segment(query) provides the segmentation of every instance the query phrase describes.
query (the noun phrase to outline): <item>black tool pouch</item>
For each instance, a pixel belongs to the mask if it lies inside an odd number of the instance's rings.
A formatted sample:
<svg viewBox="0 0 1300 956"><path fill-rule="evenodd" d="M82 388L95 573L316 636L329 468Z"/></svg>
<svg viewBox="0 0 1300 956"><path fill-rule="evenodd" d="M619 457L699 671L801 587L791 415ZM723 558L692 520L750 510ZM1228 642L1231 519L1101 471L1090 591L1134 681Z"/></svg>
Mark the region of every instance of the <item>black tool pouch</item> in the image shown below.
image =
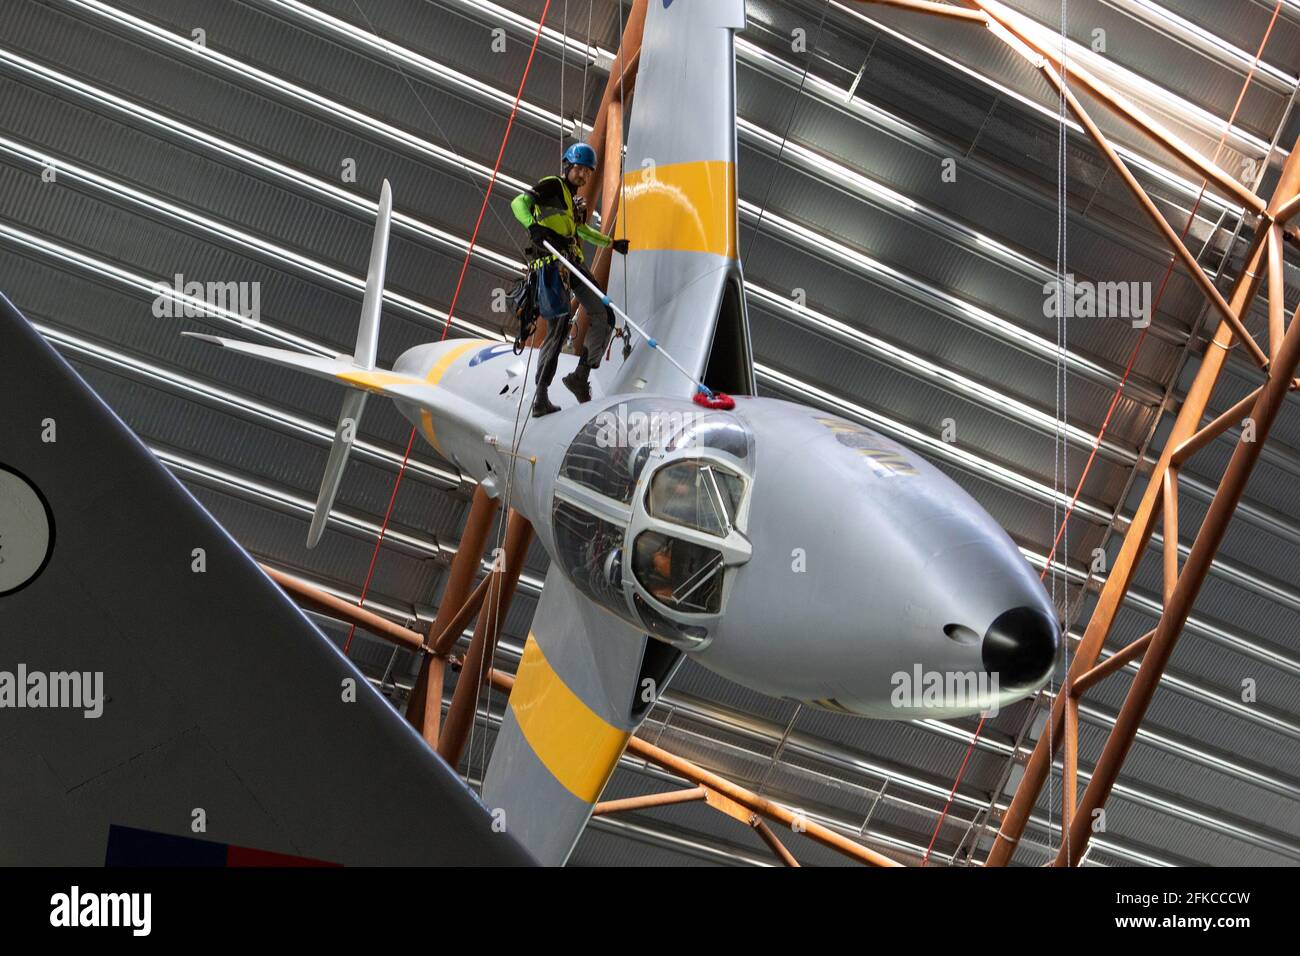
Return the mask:
<svg viewBox="0 0 1300 956"><path fill-rule="evenodd" d="M536 285L532 269L526 269L523 275L510 290L507 296L510 307L514 314L518 331L513 344L514 354L520 355L532 336L536 326L537 306Z"/></svg>

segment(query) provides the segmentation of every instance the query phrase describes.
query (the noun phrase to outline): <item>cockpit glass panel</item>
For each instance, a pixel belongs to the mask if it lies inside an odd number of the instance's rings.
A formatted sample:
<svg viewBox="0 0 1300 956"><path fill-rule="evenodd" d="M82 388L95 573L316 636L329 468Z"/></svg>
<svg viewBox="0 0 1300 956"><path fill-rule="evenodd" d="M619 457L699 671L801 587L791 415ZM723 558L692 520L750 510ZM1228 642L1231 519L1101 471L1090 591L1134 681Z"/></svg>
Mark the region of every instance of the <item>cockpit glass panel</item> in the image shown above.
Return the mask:
<svg viewBox="0 0 1300 956"><path fill-rule="evenodd" d="M709 464L703 470L712 497L721 502L731 525L735 524L744 486L743 480L736 475L724 469Z"/></svg>
<svg viewBox="0 0 1300 956"><path fill-rule="evenodd" d="M688 648L698 646L708 638L708 630L703 626L672 621L654 609L638 594L634 594L633 599L636 610L647 630L656 637L675 645Z"/></svg>
<svg viewBox="0 0 1300 956"><path fill-rule="evenodd" d="M742 479L713 463L694 460L682 460L665 466L655 473L651 481L647 501L648 512L653 516L724 538L734 525L744 487Z"/></svg>
<svg viewBox="0 0 1300 956"><path fill-rule="evenodd" d="M692 448L719 450L746 463L752 453L752 434L738 418L720 413L704 413L692 403L647 399L631 399L599 411L581 430L568 448L559 475L600 494L627 504L631 502L637 481L652 453L657 450L668 452Z"/></svg>
<svg viewBox="0 0 1300 956"><path fill-rule="evenodd" d="M654 531L644 531L637 537L634 547L632 567L638 581L657 600L668 607L692 614L718 613L721 605L724 566L722 553L712 549Z"/></svg>
<svg viewBox="0 0 1300 956"><path fill-rule="evenodd" d="M665 417L655 404L647 400L631 400L602 411L583 427L568 448L559 474L602 495L630 504L639 476L654 449L661 446L667 438Z"/></svg>
<svg viewBox="0 0 1300 956"><path fill-rule="evenodd" d="M748 458L753 438L748 429L734 416L723 414L694 415L681 430L668 442L667 451L673 451L689 448L716 449L733 456L742 462Z"/></svg>
<svg viewBox="0 0 1300 956"><path fill-rule="evenodd" d="M622 589L622 556L623 530L613 524L557 498L553 513L557 559L576 587L594 601L626 619L629 615Z"/></svg>

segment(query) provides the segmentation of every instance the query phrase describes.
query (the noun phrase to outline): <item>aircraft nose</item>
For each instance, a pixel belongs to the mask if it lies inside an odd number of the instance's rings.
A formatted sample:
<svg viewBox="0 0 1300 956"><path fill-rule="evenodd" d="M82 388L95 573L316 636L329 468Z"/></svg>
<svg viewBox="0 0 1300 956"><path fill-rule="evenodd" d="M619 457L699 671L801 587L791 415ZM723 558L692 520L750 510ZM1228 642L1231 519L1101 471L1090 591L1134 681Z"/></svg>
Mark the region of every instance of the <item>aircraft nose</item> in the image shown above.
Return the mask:
<svg viewBox="0 0 1300 956"><path fill-rule="evenodd" d="M986 671L997 675L999 686L1005 689L1036 687L1044 682L1054 667L1060 643L1060 630L1056 621L1038 608L1030 606L1019 606L1003 612L993 621L983 638L981 650L982 661Z"/></svg>

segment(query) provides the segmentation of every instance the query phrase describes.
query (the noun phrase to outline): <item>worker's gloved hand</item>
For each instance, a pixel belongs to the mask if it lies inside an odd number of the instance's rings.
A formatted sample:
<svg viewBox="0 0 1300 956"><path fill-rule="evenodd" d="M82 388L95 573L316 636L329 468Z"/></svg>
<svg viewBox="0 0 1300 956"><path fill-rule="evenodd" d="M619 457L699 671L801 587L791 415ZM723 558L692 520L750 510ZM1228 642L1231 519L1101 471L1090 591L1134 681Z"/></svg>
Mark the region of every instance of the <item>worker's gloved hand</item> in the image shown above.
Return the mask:
<svg viewBox="0 0 1300 956"><path fill-rule="evenodd" d="M612 243L613 250L619 254L626 255L629 250L629 242L625 239L615 239Z"/></svg>
<svg viewBox="0 0 1300 956"><path fill-rule="evenodd" d="M545 249L543 242L550 241L555 245L553 231L541 225L535 223L528 227L529 238L539 251Z"/></svg>

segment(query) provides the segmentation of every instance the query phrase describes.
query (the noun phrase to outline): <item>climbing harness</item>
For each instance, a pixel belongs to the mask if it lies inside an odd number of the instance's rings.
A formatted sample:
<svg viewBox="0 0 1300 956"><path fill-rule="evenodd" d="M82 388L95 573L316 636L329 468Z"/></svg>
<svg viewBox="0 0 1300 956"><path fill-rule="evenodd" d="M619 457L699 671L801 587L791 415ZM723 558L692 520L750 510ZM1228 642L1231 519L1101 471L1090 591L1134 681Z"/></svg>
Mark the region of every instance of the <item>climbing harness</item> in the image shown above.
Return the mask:
<svg viewBox="0 0 1300 956"><path fill-rule="evenodd" d="M532 268L525 267L522 275L506 295L517 326L517 331L513 344L514 355L520 355L535 331L537 319L537 293Z"/></svg>

